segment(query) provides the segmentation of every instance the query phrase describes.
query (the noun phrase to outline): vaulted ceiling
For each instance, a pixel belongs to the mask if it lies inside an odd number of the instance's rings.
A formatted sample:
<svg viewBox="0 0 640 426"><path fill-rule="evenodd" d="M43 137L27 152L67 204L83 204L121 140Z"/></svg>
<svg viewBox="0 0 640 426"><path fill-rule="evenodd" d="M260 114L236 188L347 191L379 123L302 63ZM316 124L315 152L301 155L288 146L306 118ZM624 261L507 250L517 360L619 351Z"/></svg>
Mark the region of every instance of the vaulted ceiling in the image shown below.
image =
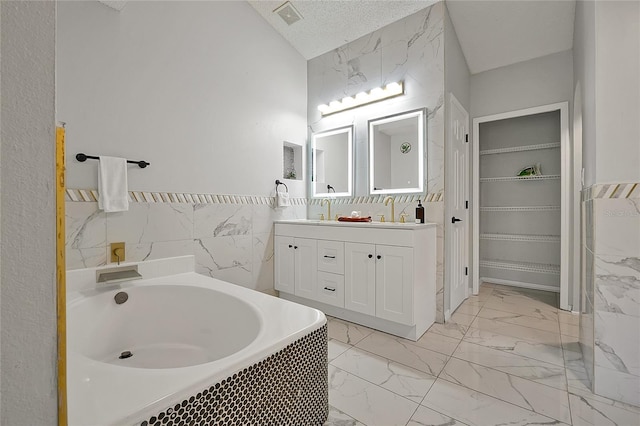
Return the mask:
<svg viewBox="0 0 640 426"><path fill-rule="evenodd" d="M575 0L542 1L538 0L446 0L448 9L471 73L476 73L570 49L572 45ZM433 0L382 1L364 0L334 1L330 0L290 0L304 18L289 26L273 11L283 4L284 0L270 1L248 1L283 37L307 59L312 58L345 44L386 25L434 4Z"/></svg>
<svg viewBox="0 0 640 426"><path fill-rule="evenodd" d="M571 49L575 8L575 0L445 0L469 68L472 74L566 50ZM247 2L306 59L311 59L434 4L436 0L292 0L290 2L304 18L288 26L274 11L286 1L282 0L251 0ZM103 4L121 11L127 4L127 0L98 0Z"/></svg>

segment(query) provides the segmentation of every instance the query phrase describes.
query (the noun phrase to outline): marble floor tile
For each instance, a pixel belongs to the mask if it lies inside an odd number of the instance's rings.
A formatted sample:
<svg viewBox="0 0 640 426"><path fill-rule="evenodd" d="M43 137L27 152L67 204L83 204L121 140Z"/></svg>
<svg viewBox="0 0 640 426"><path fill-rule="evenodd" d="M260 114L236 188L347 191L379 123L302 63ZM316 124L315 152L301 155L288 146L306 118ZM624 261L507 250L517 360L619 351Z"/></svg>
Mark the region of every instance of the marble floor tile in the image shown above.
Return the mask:
<svg viewBox="0 0 640 426"><path fill-rule="evenodd" d="M469 425L485 426L490 425L507 425L511 426L540 425L558 425L559 421L556 420L487 395L447 381L439 378L427 394L422 405L448 416L455 418Z"/></svg>
<svg viewBox="0 0 640 426"><path fill-rule="evenodd" d="M413 401L420 403L437 378L425 373L357 348L351 348L335 359L331 364L341 369Z"/></svg>
<svg viewBox="0 0 640 426"><path fill-rule="evenodd" d="M625 410L625 409L570 393L569 398L574 425L613 426L634 426L640 424L640 413Z"/></svg>
<svg viewBox="0 0 640 426"><path fill-rule="evenodd" d="M463 338L469 327L464 325L453 322L448 322L444 324L435 323L429 328L429 332L438 334L459 340Z"/></svg>
<svg viewBox="0 0 640 426"><path fill-rule="evenodd" d="M560 332L559 324L557 319L552 320L544 319L539 316L533 317L520 313L506 312L492 309L485 306L479 313L478 316L482 318L509 323L556 333Z"/></svg>
<svg viewBox="0 0 640 426"><path fill-rule="evenodd" d="M431 375L436 376L441 372L448 358L448 356L411 344L405 339L384 334L378 332L374 332L359 342L356 346L367 351L413 368Z"/></svg>
<svg viewBox="0 0 640 426"><path fill-rule="evenodd" d="M472 306L482 307L486 301L486 297L483 297L482 301L478 296L477 296L472 295L462 303L461 306L465 305Z"/></svg>
<svg viewBox="0 0 640 426"><path fill-rule="evenodd" d="M558 318L560 323L563 323L578 326L580 317L579 314L560 310L558 310Z"/></svg>
<svg viewBox="0 0 640 426"><path fill-rule="evenodd" d="M344 413L334 407L330 405L329 408L329 412L327 420L324 424L324 426L366 426Z"/></svg>
<svg viewBox="0 0 640 426"><path fill-rule="evenodd" d="M566 423L571 423L569 405L567 392L553 388L492 369L455 358L451 358L441 374L440 378L468 388L494 397L521 407L553 418Z"/></svg>
<svg viewBox="0 0 640 426"><path fill-rule="evenodd" d="M330 362L352 347L351 345L347 344L335 339L328 339L328 361Z"/></svg>
<svg viewBox="0 0 640 426"><path fill-rule="evenodd" d="M351 345L354 345L373 332L373 330L366 327L337 319L338 318L328 317L328 337Z"/></svg>
<svg viewBox="0 0 640 426"><path fill-rule="evenodd" d="M521 338L473 328L470 328L463 340L464 341L477 344L491 348L542 361L563 367L565 363L562 348L559 344L550 345L533 342Z"/></svg>
<svg viewBox="0 0 640 426"><path fill-rule="evenodd" d="M459 359L495 369L504 373L526 379L562 390L567 391L567 383L565 373L565 368L552 364L479 345L463 341L452 356Z"/></svg>
<svg viewBox="0 0 640 426"><path fill-rule="evenodd" d="M475 318L475 315L472 315L466 314L462 312L455 312L451 317L449 321L450 322L458 324L467 326L471 324Z"/></svg>
<svg viewBox="0 0 640 426"><path fill-rule="evenodd" d="M640 407L622 402L623 401L616 401L599 395L593 394L589 388L590 384L587 379L580 382L576 387L576 382L571 383L569 387L569 393L581 397L607 405L613 406L636 414L640 415ZM568 376L571 374L569 371Z"/></svg>
<svg viewBox="0 0 640 426"><path fill-rule="evenodd" d="M518 298L533 302L540 302L546 305L557 307L559 299L559 293L557 293L546 291L500 285L496 285L493 290L492 295L493 297L506 299L511 298Z"/></svg>
<svg viewBox="0 0 640 426"><path fill-rule="evenodd" d="M460 339L450 337L430 331L428 331L416 342L409 341L408 343L438 352L442 354L449 355L453 353L460 342Z"/></svg>
<svg viewBox="0 0 640 426"><path fill-rule="evenodd" d="M562 334L574 337L579 337L579 325L568 324L566 323L560 322L560 328L561 334Z"/></svg>
<svg viewBox="0 0 640 426"><path fill-rule="evenodd" d="M408 426L463 426L465 424L450 417L423 406L420 406L416 411L407 425Z"/></svg>
<svg viewBox="0 0 640 426"><path fill-rule="evenodd" d="M457 313L462 313L468 315L476 316L478 313L482 308L483 307L476 305L478 304L466 303L466 301L465 301L455 310L454 315Z"/></svg>
<svg viewBox="0 0 640 426"><path fill-rule="evenodd" d="M497 299L490 299L483 306L484 308L513 313L524 315L531 317L552 320L557 320L558 312L557 314L557 309L546 305L539 306L530 305L525 302L515 303L507 303Z"/></svg>
<svg viewBox="0 0 640 426"><path fill-rule="evenodd" d="M380 425L390 426L397 425L406 425L418 406L418 404L355 376L334 366L329 365L329 404L349 416L369 426Z"/></svg>
<svg viewBox="0 0 640 426"><path fill-rule="evenodd" d="M509 335L536 343L540 343L560 346L561 342L559 333L555 333L514 324L510 324L505 322L478 317L476 318L470 327L501 334Z"/></svg>

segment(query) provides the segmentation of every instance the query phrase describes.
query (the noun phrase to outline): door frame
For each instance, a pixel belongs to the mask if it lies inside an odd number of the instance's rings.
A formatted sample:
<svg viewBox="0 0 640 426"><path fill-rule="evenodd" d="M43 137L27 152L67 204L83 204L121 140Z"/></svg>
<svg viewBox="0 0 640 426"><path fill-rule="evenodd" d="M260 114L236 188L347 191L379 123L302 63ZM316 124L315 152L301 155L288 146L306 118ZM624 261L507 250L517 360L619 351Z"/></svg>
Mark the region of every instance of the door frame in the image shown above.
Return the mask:
<svg viewBox="0 0 640 426"><path fill-rule="evenodd" d="M451 233L445 231L445 267L444 274L447 279L445 280L444 297L447 303L444 310L444 316L445 322L449 320L451 316L451 298L452 296L450 274L449 272L450 264L446 259L452 259L452 254ZM449 151L452 144L451 113L451 106L454 105L466 113L467 133L470 133L470 117L469 113L457 99L453 93L449 91L449 102L448 106L449 111L446 122L446 144L445 157L447 166L450 166L449 161L452 159ZM471 224L469 221L470 216L468 210L465 219L467 223L465 234L465 239L467 242L466 264L470 266L471 243L470 238L470 228ZM450 205L451 199L448 192L445 198L445 227L448 223L446 219L450 216ZM469 170L470 164L469 158L470 154L469 144L466 144L467 150L467 170ZM469 274L467 277L467 284L465 287L465 300L469 295ZM467 194L466 194L471 206L469 182L466 183ZM445 182L448 181L448 171L445 171ZM446 167L445 170L451 170L451 167Z"/></svg>
<svg viewBox="0 0 640 426"><path fill-rule="evenodd" d="M568 122L569 102L556 103L502 113L479 117L473 119L472 174L472 229L473 241L471 246L472 252L472 272L473 294L477 295L479 290L479 198L479 127L481 123L555 111L560 111L561 193L561 237L560 308L564 310L571 310L568 299L569 289L569 272L576 260L576 256L569 253L569 245L572 238L572 229L570 225L570 208L572 204L572 192L570 186L573 174L571 160L571 141ZM573 220L577 220L573 214Z"/></svg>

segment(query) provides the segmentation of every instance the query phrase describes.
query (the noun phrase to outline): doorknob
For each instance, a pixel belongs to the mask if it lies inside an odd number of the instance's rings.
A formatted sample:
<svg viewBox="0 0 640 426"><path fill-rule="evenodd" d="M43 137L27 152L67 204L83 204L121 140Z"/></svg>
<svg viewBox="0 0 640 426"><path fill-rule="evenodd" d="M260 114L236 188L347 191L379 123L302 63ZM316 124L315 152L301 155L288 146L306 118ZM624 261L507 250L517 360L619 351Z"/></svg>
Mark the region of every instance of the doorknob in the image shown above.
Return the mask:
<svg viewBox="0 0 640 426"><path fill-rule="evenodd" d="M462 221L462 219L459 219L455 217L452 217L451 222L452 223L454 223Z"/></svg>

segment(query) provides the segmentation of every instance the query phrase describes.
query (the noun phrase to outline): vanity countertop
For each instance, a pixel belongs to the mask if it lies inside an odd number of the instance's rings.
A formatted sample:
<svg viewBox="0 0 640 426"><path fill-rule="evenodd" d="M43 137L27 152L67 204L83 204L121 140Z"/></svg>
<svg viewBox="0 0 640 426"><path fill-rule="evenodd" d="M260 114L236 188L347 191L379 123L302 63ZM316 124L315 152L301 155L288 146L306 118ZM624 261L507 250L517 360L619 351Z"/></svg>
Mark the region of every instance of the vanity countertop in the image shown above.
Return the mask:
<svg viewBox="0 0 640 426"><path fill-rule="evenodd" d="M413 223L409 222L405 223L395 222L379 222L375 221L371 222L343 222L332 220L321 220L299 219L293 220L278 220L274 223L281 224L306 225L322 226L345 227L352 227L365 228L367 227L377 229L404 229L408 230L435 227L436 223Z"/></svg>

